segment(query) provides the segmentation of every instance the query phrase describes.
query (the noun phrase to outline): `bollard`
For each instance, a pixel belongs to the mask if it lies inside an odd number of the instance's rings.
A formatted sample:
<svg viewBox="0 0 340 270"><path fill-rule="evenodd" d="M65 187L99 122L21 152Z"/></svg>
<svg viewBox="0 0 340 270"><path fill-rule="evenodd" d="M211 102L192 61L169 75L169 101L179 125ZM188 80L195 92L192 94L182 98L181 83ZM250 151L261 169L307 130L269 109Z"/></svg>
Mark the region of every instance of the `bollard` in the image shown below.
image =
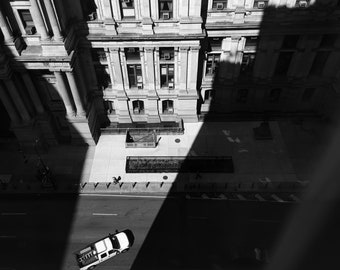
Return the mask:
<svg viewBox="0 0 340 270"><path fill-rule="evenodd" d="M96 189L97 185L98 187L99 182L95 182L97 183L94 183L94 189Z"/></svg>
<svg viewBox="0 0 340 270"><path fill-rule="evenodd" d="M137 183L138 182L134 182L132 185L133 188L135 188L135 187Z"/></svg>
<svg viewBox="0 0 340 270"><path fill-rule="evenodd" d="M123 185L123 182L121 183L119 183L119 184L120 189Z"/></svg>
<svg viewBox="0 0 340 270"><path fill-rule="evenodd" d="M106 187L109 188L111 184L111 182L110 182L106 184Z"/></svg>
<svg viewBox="0 0 340 270"><path fill-rule="evenodd" d="M160 187L162 187L164 183L165 182L161 182L160 185Z"/></svg>
<svg viewBox="0 0 340 270"><path fill-rule="evenodd" d="M85 185L86 187L87 182L81 184L81 189L84 189Z"/></svg>
<svg viewBox="0 0 340 270"><path fill-rule="evenodd" d="M147 182L146 187L147 189L150 184L150 182Z"/></svg>

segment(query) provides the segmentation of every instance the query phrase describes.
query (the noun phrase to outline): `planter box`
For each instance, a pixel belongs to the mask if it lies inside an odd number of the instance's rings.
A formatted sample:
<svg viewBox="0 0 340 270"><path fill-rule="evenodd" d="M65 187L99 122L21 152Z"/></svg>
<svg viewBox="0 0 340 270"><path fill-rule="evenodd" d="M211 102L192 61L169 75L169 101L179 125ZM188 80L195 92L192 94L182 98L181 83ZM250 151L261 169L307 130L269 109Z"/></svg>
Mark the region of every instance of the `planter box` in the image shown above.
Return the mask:
<svg viewBox="0 0 340 270"><path fill-rule="evenodd" d="M155 148L157 145L157 134L154 132L147 132L132 130L134 131L127 130L126 132L126 136L125 147L128 148Z"/></svg>

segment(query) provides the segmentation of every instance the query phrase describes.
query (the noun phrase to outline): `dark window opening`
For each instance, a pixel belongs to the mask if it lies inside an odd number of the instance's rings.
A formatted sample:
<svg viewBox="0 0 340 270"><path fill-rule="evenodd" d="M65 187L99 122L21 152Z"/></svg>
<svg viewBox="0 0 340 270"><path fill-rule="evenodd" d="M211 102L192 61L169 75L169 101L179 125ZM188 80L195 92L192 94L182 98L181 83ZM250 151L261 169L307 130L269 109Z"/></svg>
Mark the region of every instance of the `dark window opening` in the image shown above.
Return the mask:
<svg viewBox="0 0 340 270"><path fill-rule="evenodd" d="M226 0L213 0L212 8L214 9L221 10L227 9L227 5L228 1Z"/></svg>
<svg viewBox="0 0 340 270"><path fill-rule="evenodd" d="M204 94L204 103L209 104L213 99L213 90L206 90Z"/></svg>
<svg viewBox="0 0 340 270"><path fill-rule="evenodd" d="M311 68L310 73L312 75L322 75L323 70L330 53L331 52L325 51L318 51L316 55Z"/></svg>
<svg viewBox="0 0 340 270"><path fill-rule="evenodd" d="M295 4L295 7L304 8L308 7L310 4L310 0L297 0Z"/></svg>
<svg viewBox="0 0 340 270"><path fill-rule="evenodd" d="M174 59L174 48L160 48L160 60L163 61L173 61Z"/></svg>
<svg viewBox="0 0 340 270"><path fill-rule="evenodd" d="M338 36L336 35L330 34L326 34L328 35L323 35L322 40L321 38L320 46L318 47L323 48L332 48L334 45L336 41Z"/></svg>
<svg viewBox="0 0 340 270"><path fill-rule="evenodd" d="M299 35L286 35L283 40L282 47L280 48L285 49L295 49L297 45L297 43L299 39Z"/></svg>
<svg viewBox="0 0 340 270"><path fill-rule="evenodd" d="M248 50L255 51L258 45L259 39L259 37L255 36L248 36L250 37L246 37L245 48L245 50Z"/></svg>
<svg viewBox="0 0 340 270"><path fill-rule="evenodd" d="M237 92L237 96L236 101L239 103L246 103L248 95L248 89L239 89Z"/></svg>
<svg viewBox="0 0 340 270"><path fill-rule="evenodd" d="M173 103L175 103L171 100L164 100L166 101L162 101L162 108L163 114L173 114L174 112L174 108Z"/></svg>
<svg viewBox="0 0 340 270"><path fill-rule="evenodd" d="M209 38L210 47L211 51L220 51L222 48L222 42L223 38L215 37L211 38Z"/></svg>
<svg viewBox="0 0 340 270"><path fill-rule="evenodd" d="M262 9L266 8L268 6L268 2L270 1L266 0L262 1L255 0L254 3L253 8Z"/></svg>
<svg viewBox="0 0 340 270"><path fill-rule="evenodd" d="M276 64L275 73L275 75L286 75L288 71L291 61L293 54L293 52L281 52L279 56L278 60Z"/></svg>
<svg viewBox="0 0 340 270"><path fill-rule="evenodd" d="M140 64L137 64L133 65L128 65L128 72L129 84L130 88L138 87L136 88L141 89L143 88L143 81L142 76L141 65Z"/></svg>
<svg viewBox="0 0 340 270"><path fill-rule="evenodd" d="M272 89L270 92L269 97L269 102L272 103L278 103L280 98L281 92L282 90L279 88L274 88L276 89Z"/></svg>
<svg viewBox="0 0 340 270"><path fill-rule="evenodd" d="M134 0L120 0L121 12L123 18L135 18Z"/></svg>
<svg viewBox="0 0 340 270"><path fill-rule="evenodd" d="M206 71L206 75L211 76L215 74L219 66L220 58L220 54L208 54L207 57Z"/></svg>
<svg viewBox="0 0 340 270"><path fill-rule="evenodd" d="M240 75L244 75L248 76L252 75L255 61L255 54L244 53L243 56L240 71Z"/></svg>
<svg viewBox="0 0 340 270"><path fill-rule="evenodd" d="M26 33L28 35L34 35L36 32L36 28L35 28L33 20L31 14L29 10L18 10L19 15Z"/></svg>
<svg viewBox="0 0 340 270"><path fill-rule="evenodd" d="M140 53L139 48L126 48L124 49L125 53L126 60L140 60Z"/></svg>
<svg viewBox="0 0 340 270"><path fill-rule="evenodd" d="M133 108L133 113L136 114L144 114L144 102L139 100L134 101L132 102Z"/></svg>
<svg viewBox="0 0 340 270"><path fill-rule="evenodd" d="M169 19L173 18L173 1L171 0L159 0L159 11L160 19L166 20Z"/></svg>
<svg viewBox="0 0 340 270"><path fill-rule="evenodd" d="M160 69L161 67L161 87L168 87L169 89L173 89L174 87L174 65L172 64L161 64Z"/></svg>

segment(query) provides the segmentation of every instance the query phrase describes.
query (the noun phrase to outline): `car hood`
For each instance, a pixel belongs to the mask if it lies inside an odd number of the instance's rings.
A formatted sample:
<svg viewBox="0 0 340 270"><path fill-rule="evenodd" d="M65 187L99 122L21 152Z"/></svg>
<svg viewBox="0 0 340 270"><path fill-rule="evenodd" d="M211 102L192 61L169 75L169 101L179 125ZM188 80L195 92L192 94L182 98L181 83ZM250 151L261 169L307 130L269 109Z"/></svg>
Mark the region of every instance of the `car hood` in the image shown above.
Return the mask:
<svg viewBox="0 0 340 270"><path fill-rule="evenodd" d="M117 238L117 239L120 245L120 249L122 249L122 250L130 247L130 244L128 238L126 234L122 232L119 233L114 236Z"/></svg>

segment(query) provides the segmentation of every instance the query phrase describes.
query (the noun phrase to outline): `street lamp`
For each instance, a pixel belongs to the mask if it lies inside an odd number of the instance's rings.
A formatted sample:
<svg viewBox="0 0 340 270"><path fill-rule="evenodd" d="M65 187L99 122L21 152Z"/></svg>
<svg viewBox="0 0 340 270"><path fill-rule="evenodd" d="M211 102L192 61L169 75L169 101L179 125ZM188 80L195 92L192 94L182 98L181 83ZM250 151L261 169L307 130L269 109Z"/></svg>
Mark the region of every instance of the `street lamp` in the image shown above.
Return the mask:
<svg viewBox="0 0 340 270"><path fill-rule="evenodd" d="M51 187L55 188L55 185L53 180L51 176L52 176L52 172L50 170L48 166L46 166L46 165L41 157L37 146L39 142L39 141L38 137L35 141L34 147L36 154L38 158L38 165L37 163L38 171L38 177L41 182L43 187Z"/></svg>

